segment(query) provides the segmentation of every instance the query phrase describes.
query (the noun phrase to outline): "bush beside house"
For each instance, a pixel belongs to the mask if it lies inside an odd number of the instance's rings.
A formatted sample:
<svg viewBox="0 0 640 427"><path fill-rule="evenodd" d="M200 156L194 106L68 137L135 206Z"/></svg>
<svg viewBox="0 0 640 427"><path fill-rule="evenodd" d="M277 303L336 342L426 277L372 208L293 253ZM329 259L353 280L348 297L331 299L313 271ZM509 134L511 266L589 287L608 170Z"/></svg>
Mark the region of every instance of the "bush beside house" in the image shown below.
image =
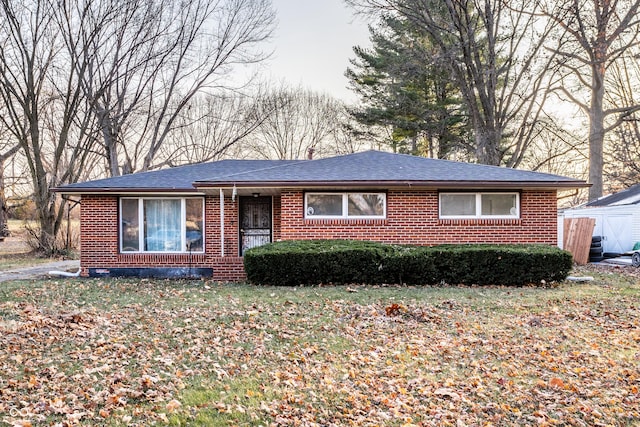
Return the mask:
<svg viewBox="0 0 640 427"><path fill-rule="evenodd" d="M249 281L256 284L294 286L304 284L400 284L423 285L455 284L474 285L507 285L516 286L546 283L565 279L572 267L572 258L570 253L549 245L443 245L434 247L389 245L364 241L331 240L277 242L251 249L245 253L244 260L245 269Z"/></svg>

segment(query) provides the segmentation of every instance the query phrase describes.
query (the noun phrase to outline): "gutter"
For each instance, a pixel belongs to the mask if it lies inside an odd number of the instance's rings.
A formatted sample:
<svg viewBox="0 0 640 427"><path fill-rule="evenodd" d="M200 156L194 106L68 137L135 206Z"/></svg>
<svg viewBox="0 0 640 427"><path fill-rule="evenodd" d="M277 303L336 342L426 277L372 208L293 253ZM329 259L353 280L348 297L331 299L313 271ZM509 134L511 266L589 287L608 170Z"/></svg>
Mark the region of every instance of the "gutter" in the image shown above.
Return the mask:
<svg viewBox="0 0 640 427"><path fill-rule="evenodd" d="M527 188L562 189L589 188L591 184L581 181L474 181L466 180L462 181L414 180L391 180L307 181L227 181L195 181L192 188L180 188L142 187L138 188L126 187L76 187L70 188L56 187L49 190L55 193L70 194L101 194L134 195L142 193L151 194L162 194L173 193L183 195L203 195L205 190L236 187L265 188L326 188L337 187L388 188L392 187L401 188L461 188L465 189L488 188L512 189Z"/></svg>
<svg viewBox="0 0 640 427"><path fill-rule="evenodd" d="M264 187L272 188L277 187L289 188L346 187L377 188L399 187L460 188L479 188L483 187L500 188L564 188L568 189L579 188L589 188L591 184L581 181L475 181L403 181L395 180L389 181L378 180L374 181L253 181L232 182L228 181L197 181L192 184L198 189L213 188L224 188L243 187L257 188Z"/></svg>
<svg viewBox="0 0 640 427"><path fill-rule="evenodd" d="M63 194L115 194L120 195L127 194L134 195L142 193L153 194L161 194L174 193L184 195L202 195L202 192L192 187L183 189L175 188L148 187L140 188L134 188L128 187L124 188L120 187L106 188L108 187L91 188L87 187L81 188L74 188L56 187L50 189L51 192Z"/></svg>

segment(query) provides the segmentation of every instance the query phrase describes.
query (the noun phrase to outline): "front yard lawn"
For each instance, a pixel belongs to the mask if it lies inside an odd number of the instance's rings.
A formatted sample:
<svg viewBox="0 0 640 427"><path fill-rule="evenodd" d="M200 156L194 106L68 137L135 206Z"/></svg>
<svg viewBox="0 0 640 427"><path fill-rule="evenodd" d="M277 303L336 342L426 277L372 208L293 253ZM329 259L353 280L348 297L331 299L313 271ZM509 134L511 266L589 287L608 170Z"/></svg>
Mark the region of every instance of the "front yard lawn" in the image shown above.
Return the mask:
<svg viewBox="0 0 640 427"><path fill-rule="evenodd" d="M116 425L294 425L423 426L510 425L628 426L640 424L640 284L637 276L596 270L577 272L595 275L596 280L585 284L563 283L551 288L449 287L324 287L272 288L198 281L104 280L55 280L0 283L0 424L23 426Z"/></svg>

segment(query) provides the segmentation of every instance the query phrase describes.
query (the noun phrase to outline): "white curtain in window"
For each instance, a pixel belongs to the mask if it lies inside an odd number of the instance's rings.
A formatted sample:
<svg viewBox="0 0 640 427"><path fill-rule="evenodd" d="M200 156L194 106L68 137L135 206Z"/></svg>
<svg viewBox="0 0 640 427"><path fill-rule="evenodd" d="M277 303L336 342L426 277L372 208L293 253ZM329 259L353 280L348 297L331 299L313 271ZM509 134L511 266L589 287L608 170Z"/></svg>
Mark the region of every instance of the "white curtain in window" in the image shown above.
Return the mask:
<svg viewBox="0 0 640 427"><path fill-rule="evenodd" d="M145 245L145 251L182 251L181 238L182 233L181 228L181 200L177 199L171 200L144 200Z"/></svg>

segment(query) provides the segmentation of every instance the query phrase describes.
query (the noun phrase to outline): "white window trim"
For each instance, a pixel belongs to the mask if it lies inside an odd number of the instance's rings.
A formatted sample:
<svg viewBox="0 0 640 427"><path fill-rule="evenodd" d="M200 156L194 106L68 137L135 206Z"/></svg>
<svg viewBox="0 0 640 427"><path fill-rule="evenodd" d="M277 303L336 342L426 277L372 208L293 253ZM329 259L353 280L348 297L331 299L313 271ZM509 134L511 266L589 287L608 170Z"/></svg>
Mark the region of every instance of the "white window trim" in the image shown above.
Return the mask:
<svg viewBox="0 0 640 427"><path fill-rule="evenodd" d="M306 192L304 196L304 215L305 219L386 219L387 213L387 194L384 192L379 192L373 191L369 192L365 191L350 191L348 192ZM382 195L384 203L383 204L383 215L348 215L348 196L351 194L374 194L379 196ZM307 211L308 205L308 195L338 195L342 196L342 215L308 215Z"/></svg>
<svg viewBox="0 0 640 427"><path fill-rule="evenodd" d="M444 219L520 219L520 192L439 192L439 204L438 208L439 218ZM514 215L482 215L482 195L516 195L516 211ZM475 195L475 215L442 215L442 195Z"/></svg>
<svg viewBox="0 0 640 427"><path fill-rule="evenodd" d="M200 254L204 253L205 247L205 223L204 219L205 209L205 202L203 197L184 197L180 198L170 197L121 197L119 200L119 217L118 221L119 233L119 252L123 254L187 254L191 253ZM181 201L181 246L185 249L181 251L145 251L144 249L144 200L175 200L177 199ZM186 251L186 199L198 199L202 200L202 216L203 220L202 229L202 251ZM122 200L138 200L138 247L141 248L137 251L124 251L122 246L123 242L122 211Z"/></svg>

